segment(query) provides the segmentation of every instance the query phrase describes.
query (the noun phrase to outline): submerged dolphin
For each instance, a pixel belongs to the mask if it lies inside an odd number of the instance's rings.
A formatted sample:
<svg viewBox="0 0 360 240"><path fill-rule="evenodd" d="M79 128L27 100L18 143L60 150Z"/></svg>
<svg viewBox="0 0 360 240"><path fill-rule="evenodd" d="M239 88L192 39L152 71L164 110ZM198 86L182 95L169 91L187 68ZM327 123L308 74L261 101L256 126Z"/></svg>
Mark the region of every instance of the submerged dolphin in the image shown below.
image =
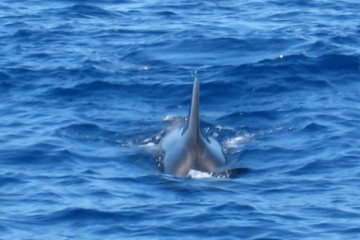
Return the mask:
<svg viewBox="0 0 360 240"><path fill-rule="evenodd" d="M163 139L160 143L161 148L164 153L164 173L179 176L187 176L191 169L206 172L212 172L225 164L225 158L221 146L215 139L208 137L207 138L202 135L200 131L199 108L199 82L196 78L194 81L190 110L186 126L182 128L179 128L171 132L166 136Z"/></svg>

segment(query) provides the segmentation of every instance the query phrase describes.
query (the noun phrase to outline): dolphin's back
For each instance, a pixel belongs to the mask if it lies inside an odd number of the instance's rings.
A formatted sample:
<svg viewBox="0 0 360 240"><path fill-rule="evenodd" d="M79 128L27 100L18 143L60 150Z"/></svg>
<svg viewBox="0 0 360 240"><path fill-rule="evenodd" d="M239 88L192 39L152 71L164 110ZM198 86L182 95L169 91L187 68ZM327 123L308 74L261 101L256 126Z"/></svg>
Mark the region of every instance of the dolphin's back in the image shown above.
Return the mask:
<svg viewBox="0 0 360 240"><path fill-rule="evenodd" d="M201 171L211 172L225 164L225 158L220 145L215 139L202 137L200 130L199 107L199 82L196 78L193 85L192 98L187 124L183 131L179 130L176 130L164 138L161 145L165 153L164 164L164 173L180 176L185 176L189 173L190 169L193 169Z"/></svg>

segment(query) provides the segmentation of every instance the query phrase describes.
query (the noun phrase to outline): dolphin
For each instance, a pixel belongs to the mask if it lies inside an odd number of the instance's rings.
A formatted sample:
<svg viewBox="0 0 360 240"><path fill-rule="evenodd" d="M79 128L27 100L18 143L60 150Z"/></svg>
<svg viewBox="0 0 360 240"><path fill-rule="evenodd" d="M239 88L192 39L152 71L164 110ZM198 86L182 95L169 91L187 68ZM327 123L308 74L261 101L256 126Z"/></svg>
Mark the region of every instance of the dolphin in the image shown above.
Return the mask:
<svg viewBox="0 0 360 240"><path fill-rule="evenodd" d="M204 172L213 172L217 169L225 165L226 162L224 154L220 145L216 140L210 137L204 137L200 130L199 107L199 81L196 77L194 80L190 109L186 125L185 125L174 130L167 135L161 140L160 145L164 155L164 173L181 177L182 176L187 176L191 169Z"/></svg>

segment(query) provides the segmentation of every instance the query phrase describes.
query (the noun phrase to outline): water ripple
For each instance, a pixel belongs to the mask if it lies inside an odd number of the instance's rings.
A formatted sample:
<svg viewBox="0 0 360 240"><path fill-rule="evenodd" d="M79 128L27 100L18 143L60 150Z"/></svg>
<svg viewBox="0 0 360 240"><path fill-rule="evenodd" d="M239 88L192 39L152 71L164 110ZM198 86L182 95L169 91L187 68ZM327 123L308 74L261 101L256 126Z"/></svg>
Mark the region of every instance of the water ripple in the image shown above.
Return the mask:
<svg viewBox="0 0 360 240"><path fill-rule="evenodd" d="M0 44L0 185L0 232L3 239L165 239L169 238L212 239L312 239L355 239L359 236L358 191L360 173L358 132L360 121L359 88L360 65L358 4L355 0L339 1L232 1L228 2L154 1L86 1L62 0L50 4L35 0L30 0L26 6L18 1L0 3ZM190 94L194 77L200 80L201 132L215 138L222 144L228 160L225 170L234 169L226 178L215 174L208 178L179 178L163 174L158 167L157 145L168 129L184 123L189 110Z"/></svg>

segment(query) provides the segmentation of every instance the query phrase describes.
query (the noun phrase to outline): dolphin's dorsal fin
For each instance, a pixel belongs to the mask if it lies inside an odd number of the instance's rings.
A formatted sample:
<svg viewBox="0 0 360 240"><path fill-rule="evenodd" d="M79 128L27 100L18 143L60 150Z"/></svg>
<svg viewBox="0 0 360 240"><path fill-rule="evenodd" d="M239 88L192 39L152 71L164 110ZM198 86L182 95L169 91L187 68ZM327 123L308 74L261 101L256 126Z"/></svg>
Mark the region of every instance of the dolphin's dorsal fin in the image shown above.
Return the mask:
<svg viewBox="0 0 360 240"><path fill-rule="evenodd" d="M194 134L194 137L198 138L200 131L199 111L199 81L196 77L194 80L193 87L191 104L188 118L188 122L186 130L186 132L190 132L190 133Z"/></svg>

